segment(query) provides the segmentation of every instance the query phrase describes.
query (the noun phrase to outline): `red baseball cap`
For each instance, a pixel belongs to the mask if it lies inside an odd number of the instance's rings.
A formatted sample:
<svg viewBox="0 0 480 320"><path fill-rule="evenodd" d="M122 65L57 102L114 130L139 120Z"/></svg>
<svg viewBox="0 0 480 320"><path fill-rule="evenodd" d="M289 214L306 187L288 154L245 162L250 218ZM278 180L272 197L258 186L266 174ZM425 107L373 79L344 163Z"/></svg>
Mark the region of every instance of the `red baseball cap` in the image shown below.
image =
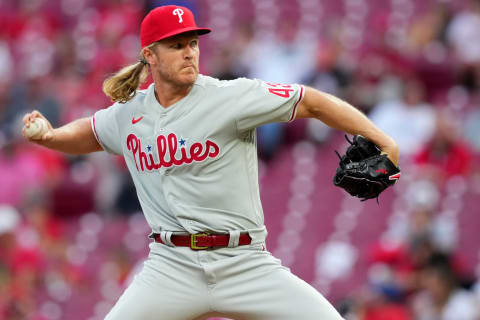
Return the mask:
<svg viewBox="0 0 480 320"><path fill-rule="evenodd" d="M211 30L207 28L199 28L195 22L193 13L186 7L171 5L166 6L161 6L152 10L146 15L141 24L140 36L141 40L141 48L145 47L155 42L184 32L195 31L200 35L201 35L211 32Z"/></svg>

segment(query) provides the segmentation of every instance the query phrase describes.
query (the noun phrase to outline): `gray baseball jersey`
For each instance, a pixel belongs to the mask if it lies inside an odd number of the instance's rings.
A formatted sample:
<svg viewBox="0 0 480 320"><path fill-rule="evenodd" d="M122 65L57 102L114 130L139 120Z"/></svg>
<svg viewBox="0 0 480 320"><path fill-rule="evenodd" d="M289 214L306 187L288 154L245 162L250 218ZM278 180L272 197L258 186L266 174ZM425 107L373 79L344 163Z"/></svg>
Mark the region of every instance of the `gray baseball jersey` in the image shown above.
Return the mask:
<svg viewBox="0 0 480 320"><path fill-rule="evenodd" d="M138 91L135 97L125 104L116 103L110 107L96 112L92 119L92 127L98 141L107 152L123 155L136 187L138 197L147 221L154 232L169 231L208 232L227 232L231 230L246 230L264 227L264 218L259 193L255 128L267 123L292 121L295 117L296 109L305 92L304 86L275 84L243 78L230 81L222 81L200 74L189 94L168 108L162 107L155 98L154 85L150 85L146 90Z"/></svg>

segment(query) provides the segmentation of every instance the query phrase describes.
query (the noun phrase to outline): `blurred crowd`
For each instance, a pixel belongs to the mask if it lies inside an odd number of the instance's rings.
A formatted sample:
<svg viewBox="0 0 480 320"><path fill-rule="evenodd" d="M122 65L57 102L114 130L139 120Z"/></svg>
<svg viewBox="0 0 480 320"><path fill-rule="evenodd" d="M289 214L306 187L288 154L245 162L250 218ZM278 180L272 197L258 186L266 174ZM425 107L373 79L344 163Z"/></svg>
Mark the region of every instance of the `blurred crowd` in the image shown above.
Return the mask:
<svg viewBox="0 0 480 320"><path fill-rule="evenodd" d="M367 254L370 258L368 283L337 304L347 319L372 320L480 320L480 285L476 285L476 266L463 260L448 224L439 222L440 194L446 190L462 201L466 188L474 189L480 197L480 0L451 1L375 0L257 0L233 1L195 0L187 1L135 0L0 0L0 224L0 319L64 319L72 308L67 301L81 301L99 283L95 271L84 264L87 253L101 241L103 223L119 223L132 233L144 237L148 231L137 218L140 208L123 159L102 153L85 156L67 156L26 143L21 135L23 113L37 109L56 127L80 117L91 116L95 111L111 104L101 91L101 84L107 75L137 60L140 49L138 34L140 21L147 11L156 6L166 4L187 5L198 15L197 25L213 28L212 34L201 38L201 73L230 80L242 76L283 83L301 83L341 97L367 114L375 123L398 141L401 152L400 165L414 173L417 193L412 197L418 200L404 207L409 219L395 225L388 238L379 240ZM311 140L321 149L340 135L318 121L300 119L292 124L269 124L258 129L260 157L267 167L283 149L300 140ZM106 255L98 257L104 279L101 297L114 296L134 265L138 249L112 245ZM88 312L101 318L111 300Z"/></svg>

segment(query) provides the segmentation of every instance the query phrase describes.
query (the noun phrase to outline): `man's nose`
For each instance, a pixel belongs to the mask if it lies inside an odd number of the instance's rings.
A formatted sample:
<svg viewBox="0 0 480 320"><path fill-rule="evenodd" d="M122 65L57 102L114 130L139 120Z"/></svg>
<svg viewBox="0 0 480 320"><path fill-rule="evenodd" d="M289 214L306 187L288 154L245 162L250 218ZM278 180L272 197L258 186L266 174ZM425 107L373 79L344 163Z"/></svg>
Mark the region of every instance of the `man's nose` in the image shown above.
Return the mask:
<svg viewBox="0 0 480 320"><path fill-rule="evenodd" d="M195 53L194 49L189 46L186 46L184 52L184 58L187 59L193 59Z"/></svg>

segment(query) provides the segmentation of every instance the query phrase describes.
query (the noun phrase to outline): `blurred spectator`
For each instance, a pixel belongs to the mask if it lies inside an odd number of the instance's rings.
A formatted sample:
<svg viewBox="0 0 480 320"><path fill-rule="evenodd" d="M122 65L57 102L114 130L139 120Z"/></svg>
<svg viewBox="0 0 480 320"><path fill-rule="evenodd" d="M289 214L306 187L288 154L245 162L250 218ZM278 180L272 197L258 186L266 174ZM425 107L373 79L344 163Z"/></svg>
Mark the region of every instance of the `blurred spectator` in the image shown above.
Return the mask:
<svg viewBox="0 0 480 320"><path fill-rule="evenodd" d="M405 289L399 281L399 276L395 273L399 271L387 265L381 264L374 264L370 269L369 275L370 289L371 293L368 297L368 299L364 299L364 313L361 319L370 320L388 320L392 319L401 320L408 320L412 319L404 302L406 295Z"/></svg>
<svg viewBox="0 0 480 320"><path fill-rule="evenodd" d="M447 31L447 27L452 17L452 13L448 4L444 2L436 2L432 3L433 7L432 9L427 11L422 15L413 21L412 25L409 31L409 41L414 51L426 53L428 54L428 50L433 49L428 47L446 43Z"/></svg>
<svg viewBox="0 0 480 320"><path fill-rule="evenodd" d="M449 44L453 47L453 51L458 62L460 62L457 66L458 82L472 94L480 87L480 45L478 40L480 37L480 1L476 0L468 0L464 10L456 14L449 25L447 32Z"/></svg>
<svg viewBox="0 0 480 320"><path fill-rule="evenodd" d="M237 33L229 45L222 48L219 48L211 53L212 57L209 60L210 66L208 66L212 76L217 77L222 80L231 80L240 77L244 77L248 75L250 68L248 61L242 61L242 56L252 43L254 35L254 31L251 25L245 24L237 27Z"/></svg>
<svg viewBox="0 0 480 320"><path fill-rule="evenodd" d="M435 111L425 100L425 87L421 82L415 79L408 79L405 84L402 100L382 101L374 107L370 115L372 121L387 133L391 135L397 142L401 151L402 156L407 157L419 151L422 146L428 141L434 132L435 126Z"/></svg>
<svg viewBox="0 0 480 320"><path fill-rule="evenodd" d="M252 38L240 56L241 62L248 71L248 76L254 78L259 78L263 80L278 83L296 83L306 78L306 76L315 66L315 53L318 46L315 41L308 43L302 39L297 37L297 30L293 24L293 21L289 20L278 24L278 28L274 39L264 38ZM295 66L293 69L286 66Z"/></svg>
<svg viewBox="0 0 480 320"><path fill-rule="evenodd" d="M406 293L397 278L395 269L388 265L383 263L374 263L369 270L369 283L357 293L352 295L352 299L349 304L347 309L343 313L345 319L350 320L411 320L413 319L405 302Z"/></svg>
<svg viewBox="0 0 480 320"><path fill-rule="evenodd" d="M416 319L421 320L477 320L480 315L478 311L474 297L472 293L460 288L457 275L451 265L449 257L441 254L432 256L430 260L421 272L420 279L420 283L423 290L418 293L414 298L412 302L413 311Z"/></svg>
<svg viewBox="0 0 480 320"><path fill-rule="evenodd" d="M432 3L432 9L425 12L412 23L409 34L409 46L411 58L415 61L415 65L414 69L426 87L428 98L434 102L444 96L446 91L454 85L455 79L455 73L454 60L446 42L446 30L452 16L451 4L437 1Z"/></svg>
<svg viewBox="0 0 480 320"><path fill-rule="evenodd" d="M221 80L232 80L246 75L245 71L239 70L236 66L237 60L236 62L235 48L227 48L219 50L214 59L215 65L213 66L212 75L213 76Z"/></svg>
<svg viewBox="0 0 480 320"><path fill-rule="evenodd" d="M441 250L445 252L450 252L455 249L458 242L458 233L456 224L451 223L451 219L444 215L439 214L441 193L436 183L430 180L421 179L409 185L405 193L405 198L407 201L408 219L396 221L392 226L393 232L396 236L396 240L409 245L412 251L409 255L416 260L416 249L430 248L426 251ZM423 263L419 262L414 264L418 266ZM424 256L429 256L422 254Z"/></svg>
<svg viewBox="0 0 480 320"><path fill-rule="evenodd" d="M480 2L477 0L469 0L465 9L454 16L447 30L447 39L452 46L459 61L465 64L472 64L480 62L480 42L477 40L480 39Z"/></svg>
<svg viewBox="0 0 480 320"><path fill-rule="evenodd" d="M415 156L415 162L420 166L419 170L425 175L430 175L435 179L442 181L446 178L456 175L467 175L471 167L473 156L468 146L461 140L456 125L456 119L444 112L440 112L437 116L436 121L436 129L432 137Z"/></svg>
<svg viewBox="0 0 480 320"><path fill-rule="evenodd" d="M333 42L321 41L318 45L316 57L315 66L307 75L303 82L322 91L329 93L336 96L344 96L344 90L350 82L351 75L344 70L340 64L339 57L342 54L341 47L337 44Z"/></svg>
<svg viewBox="0 0 480 320"><path fill-rule="evenodd" d="M414 319L410 315L408 308L403 304L389 301L385 296L379 294L375 300L369 302L365 307L363 315L358 319L365 320L409 320Z"/></svg>

